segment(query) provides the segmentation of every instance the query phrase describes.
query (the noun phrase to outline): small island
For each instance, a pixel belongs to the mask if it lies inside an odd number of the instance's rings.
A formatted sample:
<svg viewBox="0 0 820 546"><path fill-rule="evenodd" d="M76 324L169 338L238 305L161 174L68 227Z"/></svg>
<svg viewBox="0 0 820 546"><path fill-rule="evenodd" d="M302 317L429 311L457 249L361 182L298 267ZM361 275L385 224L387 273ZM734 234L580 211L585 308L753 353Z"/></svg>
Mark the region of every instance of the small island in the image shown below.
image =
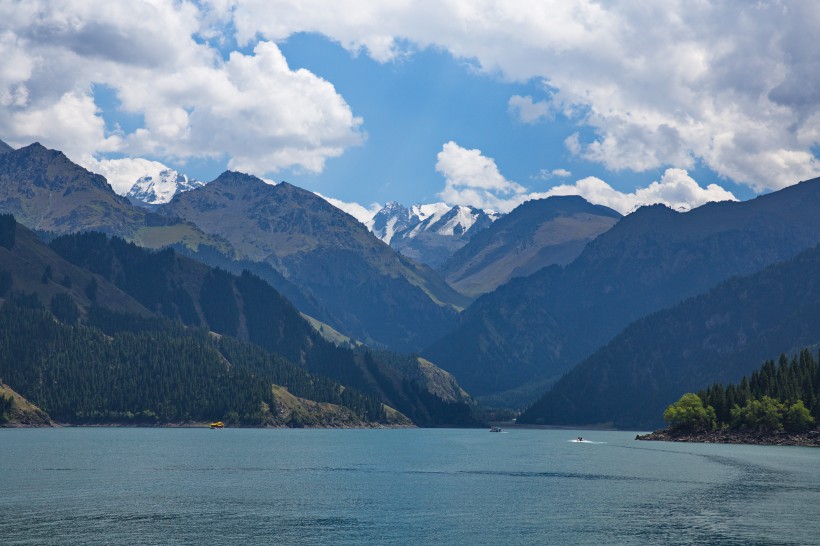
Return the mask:
<svg viewBox="0 0 820 546"><path fill-rule="evenodd" d="M803 350L790 360L782 354L777 365L769 360L749 378L744 377L738 385L731 384L725 387L717 383L698 393L687 393L666 409L663 416L668 429L636 436L636 440L767 445L782 445L820 447L820 430L816 426L820 412L820 366L809 350Z"/></svg>

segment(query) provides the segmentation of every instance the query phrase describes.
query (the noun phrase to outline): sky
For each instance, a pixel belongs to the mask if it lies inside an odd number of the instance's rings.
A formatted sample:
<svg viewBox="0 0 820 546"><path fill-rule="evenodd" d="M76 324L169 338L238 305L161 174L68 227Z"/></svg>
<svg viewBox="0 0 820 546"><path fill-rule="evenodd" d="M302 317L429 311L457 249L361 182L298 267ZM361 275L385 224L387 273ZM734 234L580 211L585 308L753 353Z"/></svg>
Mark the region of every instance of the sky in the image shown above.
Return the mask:
<svg viewBox="0 0 820 546"><path fill-rule="evenodd" d="M167 167L208 182L227 169L251 173L271 182L284 180L318 193L362 219L390 200L409 205L441 201L507 212L527 199L574 193L627 214L640 204L659 202L683 210L714 200L747 199L820 175L820 50L813 39L820 24L820 9L814 1L768 2L690 0L657 2L504 0L204 0L197 2L163 0L0 0L0 139L16 147L38 141L108 179L117 193L125 193L138 177Z"/></svg>

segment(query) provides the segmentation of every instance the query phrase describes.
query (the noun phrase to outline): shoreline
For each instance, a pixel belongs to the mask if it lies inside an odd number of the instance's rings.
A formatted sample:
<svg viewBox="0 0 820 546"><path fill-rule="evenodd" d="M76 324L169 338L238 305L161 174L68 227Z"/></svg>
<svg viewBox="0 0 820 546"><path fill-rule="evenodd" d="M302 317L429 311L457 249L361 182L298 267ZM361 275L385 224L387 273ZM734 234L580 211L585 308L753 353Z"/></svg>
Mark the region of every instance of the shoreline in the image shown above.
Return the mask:
<svg viewBox="0 0 820 546"><path fill-rule="evenodd" d="M685 433L671 433L667 430L661 430L641 435L637 435L635 439L641 441L660 441L679 442L734 444L780 446L820 447L820 428L803 432L791 432L777 431L773 432L733 431L723 430L703 432Z"/></svg>

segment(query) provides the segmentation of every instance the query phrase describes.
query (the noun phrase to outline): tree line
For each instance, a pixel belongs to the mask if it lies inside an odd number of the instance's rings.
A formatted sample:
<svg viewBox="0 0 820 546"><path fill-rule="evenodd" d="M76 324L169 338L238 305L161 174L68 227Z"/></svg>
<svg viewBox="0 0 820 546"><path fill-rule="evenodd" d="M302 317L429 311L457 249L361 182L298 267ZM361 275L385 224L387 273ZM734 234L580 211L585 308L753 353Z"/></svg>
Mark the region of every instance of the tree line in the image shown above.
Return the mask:
<svg viewBox="0 0 820 546"><path fill-rule="evenodd" d="M0 309L0 379L57 420L70 423L154 423L224 421L235 424L251 425L282 424L276 422L276 405L271 388L272 383L284 386L296 396L346 406L365 421L385 420L384 409L378 400L324 378L317 377L279 357L254 346L226 336L212 336L205 329L186 327L174 321L115 313L96 306L91 309L87 325L60 323L47 310L24 300L6 302Z"/></svg>
<svg viewBox="0 0 820 546"><path fill-rule="evenodd" d="M698 431L720 429L747 431L803 431L813 428L820 417L820 364L809 349L804 349L789 358L783 353L776 364L773 360L767 361L749 377L744 376L739 383L726 385L715 384L696 393L687 393L665 410L664 419L673 431Z"/></svg>

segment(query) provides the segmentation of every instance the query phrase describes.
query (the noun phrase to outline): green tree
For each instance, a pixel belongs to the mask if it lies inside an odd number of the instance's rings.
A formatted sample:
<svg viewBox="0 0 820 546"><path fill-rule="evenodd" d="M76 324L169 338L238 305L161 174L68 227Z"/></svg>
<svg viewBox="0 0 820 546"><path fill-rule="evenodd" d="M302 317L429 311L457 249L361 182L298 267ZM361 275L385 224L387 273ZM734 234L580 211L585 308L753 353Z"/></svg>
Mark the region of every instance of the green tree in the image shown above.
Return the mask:
<svg viewBox="0 0 820 546"><path fill-rule="evenodd" d="M811 429L815 426L815 421L810 412L805 406L801 399L796 402L787 409L783 418L783 425L786 430L792 432L799 432Z"/></svg>
<svg viewBox="0 0 820 546"><path fill-rule="evenodd" d="M753 399L748 401L744 407L736 406L731 410L731 417L732 417L731 428L739 430L748 430L765 432L783 430L782 416L785 411L785 406L777 400L768 396L764 396L760 399Z"/></svg>
<svg viewBox="0 0 820 546"><path fill-rule="evenodd" d="M51 301L51 310L55 317L62 321L63 323L72 325L77 323L80 315L78 307L71 297L66 293L61 292L54 295Z"/></svg>
<svg viewBox="0 0 820 546"><path fill-rule="evenodd" d="M2 214L0 217L0 246L9 249L13 248L15 243L16 225L15 218L9 214Z"/></svg>
<svg viewBox="0 0 820 546"><path fill-rule="evenodd" d="M703 402L697 394L691 393L686 393L679 400L668 407L665 411L663 416L670 430L678 432L689 432L709 430L714 430L716 423L716 415L713 406L704 406Z"/></svg>

